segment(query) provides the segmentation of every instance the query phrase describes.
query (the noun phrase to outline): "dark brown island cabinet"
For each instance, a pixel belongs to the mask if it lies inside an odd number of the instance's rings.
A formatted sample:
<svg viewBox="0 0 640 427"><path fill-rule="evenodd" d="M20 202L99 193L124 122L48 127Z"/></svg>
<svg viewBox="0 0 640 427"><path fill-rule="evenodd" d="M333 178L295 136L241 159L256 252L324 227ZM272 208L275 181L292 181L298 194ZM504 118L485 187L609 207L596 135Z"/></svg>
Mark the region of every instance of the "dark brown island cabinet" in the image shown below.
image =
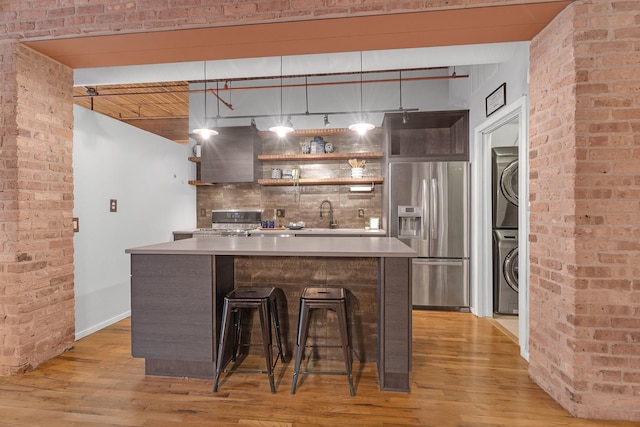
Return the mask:
<svg viewBox="0 0 640 427"><path fill-rule="evenodd" d="M295 319L300 292L308 284L347 287L361 313L351 318L354 331L366 331L354 337L354 345L364 359L377 361L381 391L409 391L411 362L411 302L410 267L415 251L393 237L355 237L347 239L340 237L206 237L180 240L125 250L131 255L131 290L132 356L145 359L145 374L156 375L212 378L220 326L223 296L235 287L263 278L265 285L284 287L290 319ZM295 268L289 268L286 275L280 269L285 265L299 265L305 266L300 271L313 271L313 284L290 273ZM293 332L286 336L289 342L294 336ZM370 318L362 314L371 311ZM287 342L289 348L295 343Z"/></svg>

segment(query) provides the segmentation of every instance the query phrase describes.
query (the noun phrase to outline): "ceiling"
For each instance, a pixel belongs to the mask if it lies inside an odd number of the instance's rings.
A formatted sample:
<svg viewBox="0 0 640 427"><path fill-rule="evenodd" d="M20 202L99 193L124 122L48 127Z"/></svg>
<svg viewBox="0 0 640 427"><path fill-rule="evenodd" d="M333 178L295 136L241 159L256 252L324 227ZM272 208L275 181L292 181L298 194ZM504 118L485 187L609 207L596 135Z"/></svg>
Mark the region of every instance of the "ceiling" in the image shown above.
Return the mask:
<svg viewBox="0 0 640 427"><path fill-rule="evenodd" d="M75 104L92 110L128 124L179 143L188 143L189 113L189 93L188 82L184 81L170 82L128 84L85 86L75 87L73 95ZM96 95L89 95L87 88L96 90Z"/></svg>
<svg viewBox="0 0 640 427"><path fill-rule="evenodd" d="M264 24L251 24L194 29L58 39L26 41L26 45L70 67L92 84L81 83L74 90L74 103L177 142L188 142L188 81L198 74L166 72L169 67L178 70L190 61L223 61L288 56L298 56L366 51L381 64L364 67L368 69L396 69L400 67L383 63L399 58L383 53L395 49L400 55L404 49L471 45L468 54L452 56L435 64L433 56L425 55L434 65L470 64L474 45L530 40L556 16L571 1L552 1L514 5L464 9ZM157 66L165 70L160 73L147 73L146 77L128 80L131 66L152 67ZM261 67L245 67L240 70L246 78L251 73L259 74ZM123 70L118 82L110 82L104 75L118 75L118 68ZM102 78L91 81L92 70L102 70ZM330 72L334 61L326 60L323 71ZM97 95L87 95L87 88L97 88ZM224 72L219 69L213 78L224 78ZM307 60L301 63L313 66L322 63ZM170 81L164 81L163 74L176 76ZM201 74L201 64L194 68ZM417 56L404 54L409 60ZM353 71L353 65L345 67ZM271 70L269 75L278 75Z"/></svg>
<svg viewBox="0 0 640 427"><path fill-rule="evenodd" d="M437 81L468 78L464 71L450 72L448 67L429 67L417 69L410 69L378 71L299 75L284 75L284 81L278 76L216 80L207 79L207 91L210 107L218 105L216 122L221 119L226 122L220 126L233 126L232 122L244 119L248 122L252 119L261 120L265 117L272 117L269 109L260 111L260 100L265 97L274 97L266 92L282 88L307 92L346 93L345 85L364 84L364 93L369 93L367 86L402 83L406 85L416 82ZM74 103L83 107L179 143L186 143L189 139L190 95L196 97L204 91L203 78L192 82L182 81L124 84L86 85L74 87ZM347 105L336 98L329 96L334 102L334 106L324 112L312 111L307 97L306 113L289 110L288 116L316 116L328 113L334 117L346 114ZM209 120L214 120L215 111L209 111ZM307 134L310 129L297 129L302 134ZM360 75L364 75L364 83L360 83Z"/></svg>

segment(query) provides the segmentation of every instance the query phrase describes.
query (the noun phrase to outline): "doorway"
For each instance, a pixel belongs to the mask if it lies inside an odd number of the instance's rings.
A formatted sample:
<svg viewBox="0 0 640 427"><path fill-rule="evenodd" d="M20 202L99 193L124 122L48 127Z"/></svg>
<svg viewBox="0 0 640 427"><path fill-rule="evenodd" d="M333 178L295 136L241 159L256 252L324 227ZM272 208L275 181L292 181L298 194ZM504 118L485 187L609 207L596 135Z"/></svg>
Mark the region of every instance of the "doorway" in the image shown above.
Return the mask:
<svg viewBox="0 0 640 427"><path fill-rule="evenodd" d="M518 307L519 312L517 330L521 356L527 361L529 354L529 323L528 319L529 305L529 246L527 237L529 232L528 178L528 98L523 96L476 127L474 131L474 143L470 149L470 155L472 162L472 205L477 208L476 214L472 216L472 229L477 230L476 239L471 243L472 258L476 260L471 269L471 290L472 312L480 317L493 317L494 313L493 297L494 293L493 280L493 248L491 162L491 151L497 140L509 134L517 138L519 163L518 176L518 192L521 196L519 205L517 237L519 242L518 273L519 278Z"/></svg>

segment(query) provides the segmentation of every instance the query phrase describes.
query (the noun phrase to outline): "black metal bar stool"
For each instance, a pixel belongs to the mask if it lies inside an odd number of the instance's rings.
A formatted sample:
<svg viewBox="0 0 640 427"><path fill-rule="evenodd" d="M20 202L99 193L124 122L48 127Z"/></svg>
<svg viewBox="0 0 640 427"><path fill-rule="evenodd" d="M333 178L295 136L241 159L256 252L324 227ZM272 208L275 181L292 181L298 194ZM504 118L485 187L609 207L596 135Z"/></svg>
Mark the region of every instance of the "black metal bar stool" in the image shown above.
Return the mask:
<svg viewBox="0 0 640 427"><path fill-rule="evenodd" d="M277 363L278 356L284 361L280 332L280 326L277 308L276 287L243 287L234 289L224 297L221 328L216 364L215 379L213 391L217 391L220 376L222 372L240 372L267 373L269 378L271 393L275 393L274 368ZM233 349L231 360L236 361L238 347L240 343L241 322L243 309L254 309L258 311L260 317L263 349L267 370L229 369L224 369L228 362L225 358L229 334L233 333ZM278 352L274 361L272 352L273 342L271 324L275 328L276 344ZM232 330L232 316L234 320Z"/></svg>
<svg viewBox="0 0 640 427"><path fill-rule="evenodd" d="M338 327L345 367L345 372L319 371L303 371L303 373L318 373L347 375L350 389L351 396L355 395L352 377L352 368L351 349L348 324L347 320L346 297L346 289L337 287L306 287L303 291L300 300L295 366L294 370L291 394L295 394L300 368L301 358L305 348L308 334L310 311L314 309L326 309L335 311L337 315Z"/></svg>

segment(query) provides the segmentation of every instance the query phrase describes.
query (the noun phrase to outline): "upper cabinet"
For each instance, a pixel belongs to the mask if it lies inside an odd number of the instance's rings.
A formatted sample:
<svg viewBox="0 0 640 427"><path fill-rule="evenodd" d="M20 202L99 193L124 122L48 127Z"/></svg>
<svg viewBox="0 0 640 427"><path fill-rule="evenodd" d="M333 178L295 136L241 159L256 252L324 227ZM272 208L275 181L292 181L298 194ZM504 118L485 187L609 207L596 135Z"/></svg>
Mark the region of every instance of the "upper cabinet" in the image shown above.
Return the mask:
<svg viewBox="0 0 640 427"><path fill-rule="evenodd" d="M202 147L200 173L200 182L205 183L253 183L262 177L262 166L257 157L262 153L262 140L254 126L240 126L218 128L219 134L201 143Z"/></svg>
<svg viewBox="0 0 640 427"><path fill-rule="evenodd" d="M469 159L469 115L468 110L457 110L455 111L415 112L404 115L403 121L403 113L389 113L385 115L383 126L385 133L385 143L389 161L420 160L461 160L465 161Z"/></svg>

